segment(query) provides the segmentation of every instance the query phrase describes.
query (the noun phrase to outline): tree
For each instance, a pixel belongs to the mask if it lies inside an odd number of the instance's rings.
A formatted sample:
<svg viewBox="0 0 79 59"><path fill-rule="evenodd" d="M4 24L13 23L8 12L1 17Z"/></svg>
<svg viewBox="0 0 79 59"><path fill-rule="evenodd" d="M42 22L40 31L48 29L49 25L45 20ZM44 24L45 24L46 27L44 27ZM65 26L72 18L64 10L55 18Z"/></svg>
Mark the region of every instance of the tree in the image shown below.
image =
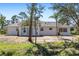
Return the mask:
<svg viewBox="0 0 79 59"><path fill-rule="evenodd" d="M73 4L75 3L70 4L66 3L68 4L53 4L53 9L58 12L61 16L60 19L63 21L65 19L67 24L68 21L68 25L70 23L72 23L72 21L76 24L77 30L78 33L79 31L79 4Z"/></svg>
<svg viewBox="0 0 79 59"><path fill-rule="evenodd" d="M5 34L6 33L4 25L5 27L6 24L6 19L5 21L6 17L1 14L0 15L0 28L1 26L0 30L0 34Z"/></svg>
<svg viewBox="0 0 79 59"><path fill-rule="evenodd" d="M0 17L0 22L1 28L2 30L5 24L5 21L6 17L1 14Z"/></svg>
<svg viewBox="0 0 79 59"><path fill-rule="evenodd" d="M11 17L13 25L15 23L17 23L18 19L17 17L19 16L16 15L14 15Z"/></svg>
<svg viewBox="0 0 79 59"><path fill-rule="evenodd" d="M18 17L19 16L15 15L11 17L13 25L15 23L18 23ZM16 30L17 32L17 36L19 36L19 30L17 26Z"/></svg>
<svg viewBox="0 0 79 59"><path fill-rule="evenodd" d="M58 26L58 15L59 17L58 13L53 13L55 14L49 17L50 18L54 18L56 21L56 34L58 37L58 31L59 33Z"/></svg>
<svg viewBox="0 0 79 59"><path fill-rule="evenodd" d="M21 21L22 26L29 26L29 16L24 12L20 12L18 18L23 20L22 21L22 23Z"/></svg>
<svg viewBox="0 0 79 59"><path fill-rule="evenodd" d="M32 43L33 43L32 38L32 24L34 12L34 9L35 3L33 3L31 4L30 13L30 21L29 32L29 39L28 40Z"/></svg>
<svg viewBox="0 0 79 59"><path fill-rule="evenodd" d="M42 14L44 10L44 7L42 5L38 4L36 4L34 10L35 8L34 17L34 21L35 25L34 23L35 31L35 43L36 45L37 35L37 30L39 19L39 18L44 16Z"/></svg>
<svg viewBox="0 0 79 59"><path fill-rule="evenodd" d="M20 19L25 20L28 18L27 14L24 12L20 12L19 15L21 16L18 16Z"/></svg>
<svg viewBox="0 0 79 59"><path fill-rule="evenodd" d="M9 25L10 24L10 20L6 20L6 24L4 25Z"/></svg>
<svg viewBox="0 0 79 59"><path fill-rule="evenodd" d="M21 25L24 26L29 26L29 20L22 20Z"/></svg>

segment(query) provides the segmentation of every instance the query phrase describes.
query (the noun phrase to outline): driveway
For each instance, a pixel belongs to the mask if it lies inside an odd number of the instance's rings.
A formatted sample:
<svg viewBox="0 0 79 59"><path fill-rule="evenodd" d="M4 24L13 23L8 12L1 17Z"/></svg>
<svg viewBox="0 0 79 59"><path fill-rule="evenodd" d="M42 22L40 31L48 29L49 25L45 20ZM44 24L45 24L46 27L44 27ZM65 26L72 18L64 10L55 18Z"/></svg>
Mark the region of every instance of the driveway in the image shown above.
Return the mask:
<svg viewBox="0 0 79 59"><path fill-rule="evenodd" d="M44 36L42 37L37 37L37 42L39 43L48 42L61 41L63 39L75 40L75 37L73 36L58 36L60 37L54 36ZM14 36L10 36L0 35L0 41L8 42L15 43L27 43L28 41L28 37L22 37ZM32 40L35 41L35 37L32 37Z"/></svg>

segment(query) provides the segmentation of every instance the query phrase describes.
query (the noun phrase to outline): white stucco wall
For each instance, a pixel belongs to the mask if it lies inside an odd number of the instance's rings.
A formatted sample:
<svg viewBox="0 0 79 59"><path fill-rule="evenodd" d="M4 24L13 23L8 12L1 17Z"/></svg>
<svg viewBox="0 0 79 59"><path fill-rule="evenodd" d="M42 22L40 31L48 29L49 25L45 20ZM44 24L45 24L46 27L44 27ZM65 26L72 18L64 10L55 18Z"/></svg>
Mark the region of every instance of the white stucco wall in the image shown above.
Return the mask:
<svg viewBox="0 0 79 59"><path fill-rule="evenodd" d="M44 27L42 28L45 30L41 31L39 29L39 35L56 35L56 28L54 27L51 28L53 29L51 30L48 29L52 27Z"/></svg>
<svg viewBox="0 0 79 59"><path fill-rule="evenodd" d="M19 29L20 33L19 34L23 36L26 36L24 35L28 36L29 34L29 27L27 25L26 27L20 27ZM32 28L32 35L35 35L35 28ZM24 28L25 28L26 32L24 34L23 29Z"/></svg>
<svg viewBox="0 0 79 59"><path fill-rule="evenodd" d="M40 28L39 28L39 32L38 33L39 33L39 35L56 35L56 28L55 27L52 28L52 30L49 30L50 27L43 27L43 31L40 30ZM9 27L7 28L7 35L17 35L16 27ZM29 28L26 27L26 32L24 33L21 27L19 27L19 34L20 36L24 36L27 35L28 36L29 35ZM67 28L67 32L61 32L60 34L62 35L70 35L70 28ZM35 31L34 28L32 29L32 35L35 35ZM37 30L38 31L38 30Z"/></svg>
<svg viewBox="0 0 79 59"><path fill-rule="evenodd" d="M17 35L16 27L8 27L7 30L7 35Z"/></svg>
<svg viewBox="0 0 79 59"><path fill-rule="evenodd" d="M38 25L38 31L37 29L38 35L56 35L56 26L46 26L42 25L44 26L39 27ZM20 25L19 27L18 26L9 26L7 28L7 35L17 35L17 33L16 28L18 27L18 28L19 30L19 34L20 36L25 35L23 36L27 35L28 37L29 33L29 26L24 27L27 29L26 30L25 34L22 29L23 27L24 26L21 27ZM67 32L63 32L59 34L63 35L70 35L70 27L69 27L66 25L60 25L57 27L62 28L67 28ZM35 28L33 28L32 31L32 35L35 35ZM43 27L44 30L43 31L39 30L42 28L41 27ZM52 28L52 30L49 30L49 28Z"/></svg>
<svg viewBox="0 0 79 59"><path fill-rule="evenodd" d="M59 34L64 35L71 35L70 32L70 27L61 27L63 28L67 28L67 32L62 32Z"/></svg>

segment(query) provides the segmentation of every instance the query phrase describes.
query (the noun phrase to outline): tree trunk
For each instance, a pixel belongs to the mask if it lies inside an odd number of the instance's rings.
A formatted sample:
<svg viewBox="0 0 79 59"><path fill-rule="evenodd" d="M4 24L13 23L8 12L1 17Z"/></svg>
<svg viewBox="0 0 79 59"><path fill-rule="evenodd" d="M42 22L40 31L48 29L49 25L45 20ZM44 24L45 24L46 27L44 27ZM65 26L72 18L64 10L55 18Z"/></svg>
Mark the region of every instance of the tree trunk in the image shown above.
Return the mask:
<svg viewBox="0 0 79 59"><path fill-rule="evenodd" d="M19 36L19 29L17 27L16 32L17 30L17 36Z"/></svg>
<svg viewBox="0 0 79 59"><path fill-rule="evenodd" d="M30 21L29 32L29 40L28 38L29 42L33 43L32 38L32 23L34 10L33 8L35 4L33 2L32 5L30 16Z"/></svg>
<svg viewBox="0 0 79 59"><path fill-rule="evenodd" d="M58 23L56 18L56 36L58 36Z"/></svg>
<svg viewBox="0 0 79 59"><path fill-rule="evenodd" d="M37 42L37 19L35 19L35 45Z"/></svg>
<svg viewBox="0 0 79 59"><path fill-rule="evenodd" d="M3 25L2 23L1 28L3 31Z"/></svg>

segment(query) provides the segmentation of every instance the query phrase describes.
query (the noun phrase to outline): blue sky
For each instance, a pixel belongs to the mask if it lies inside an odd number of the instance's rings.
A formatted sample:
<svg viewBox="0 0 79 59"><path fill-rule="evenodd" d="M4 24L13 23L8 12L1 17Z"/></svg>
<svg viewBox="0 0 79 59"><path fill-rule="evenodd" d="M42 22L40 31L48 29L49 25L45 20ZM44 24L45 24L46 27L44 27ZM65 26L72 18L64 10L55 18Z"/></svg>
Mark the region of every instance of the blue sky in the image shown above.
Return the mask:
<svg viewBox="0 0 79 59"><path fill-rule="evenodd" d="M11 18L13 15L17 15L21 12L26 12L27 9L26 6L27 3L0 3L0 13L4 15L4 17L5 15L7 20L11 20ZM46 3L48 4L41 4L45 6L45 11L43 13L43 17L39 19L41 20L44 21L54 21L54 19L47 18L54 13L53 11L48 9L50 6L50 4Z"/></svg>

